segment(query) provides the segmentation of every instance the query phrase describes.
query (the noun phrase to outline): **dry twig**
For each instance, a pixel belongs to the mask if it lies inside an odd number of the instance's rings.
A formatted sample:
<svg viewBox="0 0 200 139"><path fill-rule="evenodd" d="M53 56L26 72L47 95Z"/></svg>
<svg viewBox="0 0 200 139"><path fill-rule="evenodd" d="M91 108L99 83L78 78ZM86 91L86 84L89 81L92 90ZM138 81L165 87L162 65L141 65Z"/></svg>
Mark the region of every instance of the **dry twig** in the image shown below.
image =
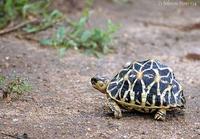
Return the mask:
<svg viewBox="0 0 200 139"><path fill-rule="evenodd" d="M144 23L144 25L148 26L149 25L155 26L159 26L163 27L176 29L182 31L186 32L194 30L196 30L200 29L200 22L187 24L185 25L171 25L173 24L169 25L171 24L160 23L151 21L147 21L137 20L136 21Z"/></svg>
<svg viewBox="0 0 200 139"><path fill-rule="evenodd" d="M23 27L27 25L28 24L34 23L38 23L40 21L38 19L34 19L36 20L26 21L12 27L1 30L0 31L0 36L2 36L6 34L10 33Z"/></svg>

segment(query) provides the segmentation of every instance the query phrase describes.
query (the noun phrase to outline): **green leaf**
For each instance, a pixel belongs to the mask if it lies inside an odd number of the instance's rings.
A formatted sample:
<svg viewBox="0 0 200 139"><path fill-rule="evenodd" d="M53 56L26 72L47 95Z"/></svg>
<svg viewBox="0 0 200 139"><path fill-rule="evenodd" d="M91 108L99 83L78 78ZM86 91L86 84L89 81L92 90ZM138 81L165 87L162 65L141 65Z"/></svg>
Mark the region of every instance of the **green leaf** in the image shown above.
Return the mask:
<svg viewBox="0 0 200 139"><path fill-rule="evenodd" d="M50 14L50 16L49 16L51 20L55 20L59 19L63 17L63 15L60 11L56 10L53 10Z"/></svg>
<svg viewBox="0 0 200 139"><path fill-rule="evenodd" d="M58 28L56 35L56 39L58 42L62 42L64 40L66 32L66 28L63 26L62 26Z"/></svg>
<svg viewBox="0 0 200 139"><path fill-rule="evenodd" d="M118 24L112 24L114 23L110 20L108 20L107 23L107 33L111 34L114 33L119 29L120 25Z"/></svg>
<svg viewBox="0 0 200 139"><path fill-rule="evenodd" d="M23 7L27 5L29 2L29 0L16 0L15 2L14 0L15 7L17 12L21 15L24 15L22 14L23 12Z"/></svg>
<svg viewBox="0 0 200 139"><path fill-rule="evenodd" d="M88 19L87 17L83 17L79 20L78 25L80 27L84 27Z"/></svg>
<svg viewBox="0 0 200 139"><path fill-rule="evenodd" d="M77 48L78 46L78 44L73 40L69 40L67 44L71 47Z"/></svg>
<svg viewBox="0 0 200 139"><path fill-rule="evenodd" d="M81 36L81 41L84 42L88 41L88 40L92 35L91 31L87 30L86 31L85 30Z"/></svg>
<svg viewBox="0 0 200 139"><path fill-rule="evenodd" d="M60 20L63 16L59 11L55 10L53 11L52 11L50 15L48 14L44 16L44 20L38 24L29 24L25 27L22 29L28 33L32 33L40 31L45 29L51 26Z"/></svg>
<svg viewBox="0 0 200 139"><path fill-rule="evenodd" d="M104 38L105 38L104 33L102 30L98 29L94 29L93 32L93 36L91 37L93 41L100 43L102 42Z"/></svg>
<svg viewBox="0 0 200 139"><path fill-rule="evenodd" d="M43 45L49 46L53 45L53 43L52 39L42 39L41 41L40 39L40 44Z"/></svg>
<svg viewBox="0 0 200 139"><path fill-rule="evenodd" d="M5 12L7 13L9 17L13 19L15 17L15 13L14 4L13 0L6 0L5 7Z"/></svg>
<svg viewBox="0 0 200 139"><path fill-rule="evenodd" d="M77 32L81 30L81 32L84 28L88 18L86 17L81 17L79 21L78 22L74 24L74 28L75 32Z"/></svg>
<svg viewBox="0 0 200 139"><path fill-rule="evenodd" d="M2 75L0 75L0 86L4 83L5 79L6 78Z"/></svg>
<svg viewBox="0 0 200 139"><path fill-rule="evenodd" d="M45 13L45 10L46 12L48 5L49 7L49 0L40 0L42 1L38 1L24 5L24 8L23 6L22 11L23 17L26 17L29 13L30 15L30 13L35 15L43 13Z"/></svg>
<svg viewBox="0 0 200 139"><path fill-rule="evenodd" d="M24 31L28 33L32 33L37 31L38 30L38 26L33 26L35 25L28 24L27 26L23 28L23 32Z"/></svg>
<svg viewBox="0 0 200 139"><path fill-rule="evenodd" d="M31 85L30 85L24 80L23 80L18 77L16 77L16 78L12 80L7 84L6 88L6 92L11 93L16 93L17 95L21 95L23 93L31 91L32 88Z"/></svg>

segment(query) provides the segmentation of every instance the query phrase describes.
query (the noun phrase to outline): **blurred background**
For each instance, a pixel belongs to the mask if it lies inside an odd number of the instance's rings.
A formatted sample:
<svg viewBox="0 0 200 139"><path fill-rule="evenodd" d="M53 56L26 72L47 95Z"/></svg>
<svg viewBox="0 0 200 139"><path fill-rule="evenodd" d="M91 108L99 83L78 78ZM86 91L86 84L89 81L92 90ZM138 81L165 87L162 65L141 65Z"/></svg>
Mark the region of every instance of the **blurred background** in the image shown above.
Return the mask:
<svg viewBox="0 0 200 139"><path fill-rule="evenodd" d="M22 138L41 139L48 138L57 139L88 138L103 138L107 139L112 138L122 139L143 138L165 138L169 139L173 138L177 139L200 138L200 78L200 0L59 0L55 1L51 0L0 0L0 122L0 138ZM149 114L133 113L125 112L123 118L119 120L113 118L105 109L105 100L104 95L97 92L91 87L90 80L94 75L99 74L112 78L127 62L145 60L150 58L156 59L172 68L178 81L183 85L187 103L186 108L184 113L168 112L166 122L158 122L153 120L153 115Z"/></svg>

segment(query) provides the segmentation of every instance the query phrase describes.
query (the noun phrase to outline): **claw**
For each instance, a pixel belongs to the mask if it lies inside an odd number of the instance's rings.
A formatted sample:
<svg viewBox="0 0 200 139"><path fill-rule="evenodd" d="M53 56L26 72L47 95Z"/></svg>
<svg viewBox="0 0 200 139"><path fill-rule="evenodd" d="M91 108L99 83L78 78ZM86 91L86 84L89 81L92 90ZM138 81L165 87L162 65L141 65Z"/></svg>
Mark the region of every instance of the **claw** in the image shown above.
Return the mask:
<svg viewBox="0 0 200 139"><path fill-rule="evenodd" d="M118 119L120 119L122 117L122 113L117 111L114 112L114 117Z"/></svg>

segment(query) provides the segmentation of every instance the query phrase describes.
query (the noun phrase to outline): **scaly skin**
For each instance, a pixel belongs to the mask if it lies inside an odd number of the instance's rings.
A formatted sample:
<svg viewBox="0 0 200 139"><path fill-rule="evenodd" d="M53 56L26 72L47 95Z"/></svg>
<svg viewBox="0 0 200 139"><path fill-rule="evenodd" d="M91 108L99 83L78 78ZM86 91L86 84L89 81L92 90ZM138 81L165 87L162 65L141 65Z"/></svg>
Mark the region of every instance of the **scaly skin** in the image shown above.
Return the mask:
<svg viewBox="0 0 200 139"><path fill-rule="evenodd" d="M117 103L113 100L110 98L108 98L108 104L109 108L113 111L111 112L114 112L114 117L118 119L122 117L122 114L121 109Z"/></svg>
<svg viewBox="0 0 200 139"><path fill-rule="evenodd" d="M159 120L164 121L166 118L166 109L159 109L155 115L154 119L157 120Z"/></svg>

